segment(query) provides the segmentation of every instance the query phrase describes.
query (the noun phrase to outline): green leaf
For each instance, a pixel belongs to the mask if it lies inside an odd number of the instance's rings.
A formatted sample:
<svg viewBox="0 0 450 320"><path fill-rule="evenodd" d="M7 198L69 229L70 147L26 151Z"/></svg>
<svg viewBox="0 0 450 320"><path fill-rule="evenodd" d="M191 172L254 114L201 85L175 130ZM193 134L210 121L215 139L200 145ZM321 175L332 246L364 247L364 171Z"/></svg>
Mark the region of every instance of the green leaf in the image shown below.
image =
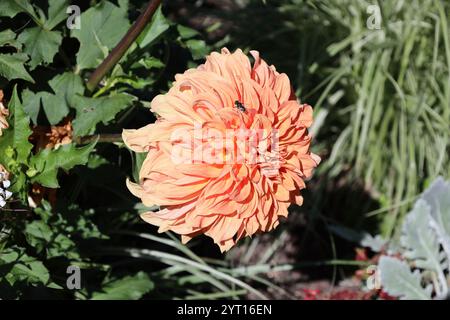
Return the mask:
<svg viewBox="0 0 450 320"><path fill-rule="evenodd" d="M32 70L42 63L48 64L52 62L55 55L57 53L62 40L61 32L57 31L52 31L45 29L41 27L35 27L33 28L29 28L25 30L19 35L18 40L25 45L24 51L31 57L29 64Z"/></svg>
<svg viewBox="0 0 450 320"><path fill-rule="evenodd" d="M144 295L152 290L154 286L148 275L143 272L140 272L133 276L128 276L118 280L112 281L106 284L103 288L102 292L93 292L91 300L138 300Z"/></svg>
<svg viewBox="0 0 450 320"><path fill-rule="evenodd" d="M164 63L160 60L154 57L145 57L147 58L143 58L133 64L131 68L135 69L138 68L143 67L148 70L155 68L156 69L162 68L164 67Z"/></svg>
<svg viewBox="0 0 450 320"><path fill-rule="evenodd" d="M110 162L105 158L101 156L96 154L92 154L89 159L87 166L90 169L95 169L100 167L103 165L109 164Z"/></svg>
<svg viewBox="0 0 450 320"><path fill-rule="evenodd" d="M56 125L69 113L69 109L66 102L65 98L61 96L54 95L50 93L44 91L36 93L31 92L30 90L26 89L23 96L24 104L24 108L35 124L37 124L37 118L40 110L41 102L48 120L51 125Z"/></svg>
<svg viewBox="0 0 450 320"><path fill-rule="evenodd" d="M202 59L203 58L209 53L209 49L206 44L205 41L201 40L191 39L186 41L186 45L189 50L191 53L194 60Z"/></svg>
<svg viewBox="0 0 450 320"><path fill-rule="evenodd" d="M12 286L17 281L26 281L32 284L36 284L40 283L45 284L48 282L50 277L49 272L42 262L35 259L25 254L23 249L14 247L4 252L0 255L0 261L6 264L11 265L11 267L5 277Z"/></svg>
<svg viewBox="0 0 450 320"><path fill-rule="evenodd" d="M68 0L50 0L49 2L48 19L44 14L40 8L37 8L39 15L39 17L33 7L30 0L2 0L0 3L0 16L6 16L12 18L19 13L24 12L31 16L36 23L47 30L52 30L54 27L67 18L66 10L69 4Z"/></svg>
<svg viewBox="0 0 450 320"><path fill-rule="evenodd" d="M150 78L141 78L137 76L133 75L129 75L131 76L125 76L115 77L109 81L109 86L113 87L119 84L125 84L130 86L135 89L141 89L146 87L149 86L154 83L154 80Z"/></svg>
<svg viewBox="0 0 450 320"><path fill-rule="evenodd" d="M66 11L69 5L69 1L67 0L51 0L50 2L49 0L48 18L46 22L44 24L44 28L48 30L51 30L61 22L67 19L68 16Z"/></svg>
<svg viewBox="0 0 450 320"><path fill-rule="evenodd" d="M11 99L8 106L10 111L9 123L10 127L3 132L4 133L0 139L0 159L3 165L6 166L9 171L13 173L13 183L10 190L15 193L17 197L26 202L27 194L27 178L25 173L31 151L33 146L29 141L29 137L32 132L30 128L30 119L23 109L23 108L17 93L17 86L15 86L12 93Z"/></svg>
<svg viewBox="0 0 450 320"><path fill-rule="evenodd" d="M128 1L120 0L120 8L107 1L103 1L96 6L85 11L81 16L82 28L72 30L71 35L79 40L80 44L79 52L77 54L77 64L79 69L94 68L105 58L107 51L113 48L120 40L129 28L129 22L127 17Z"/></svg>
<svg viewBox="0 0 450 320"><path fill-rule="evenodd" d="M57 149L58 150L45 149L41 151L31 159L30 164L39 172L32 178L32 182L36 182L46 187L53 188L58 188L59 186L57 179L57 175L59 168L67 171L77 165L82 165L87 163L89 156L96 144L96 141L90 144L81 148L78 148L73 144L64 145Z"/></svg>
<svg viewBox="0 0 450 320"><path fill-rule="evenodd" d="M17 153L17 161L20 163L26 163L29 155L31 154L32 144L28 140L32 132L30 128L30 120L28 116L24 111L21 103L17 93L17 86L14 88L11 100L8 106L10 110L13 121L13 125L12 130L13 134L12 145Z"/></svg>
<svg viewBox="0 0 450 320"><path fill-rule="evenodd" d="M160 6L156 11L152 18L151 23L146 27L138 38L137 42L141 48L153 44L155 40L159 37L170 27L169 23L162 13Z"/></svg>
<svg viewBox="0 0 450 320"><path fill-rule="evenodd" d="M181 25L177 25L177 30L180 35L181 38L184 39L189 39L199 35L199 32L191 28Z"/></svg>
<svg viewBox="0 0 450 320"><path fill-rule="evenodd" d="M31 283L39 283L46 284L50 277L49 271L42 262L27 256L22 259L21 263L15 265L11 272L16 278L25 279Z"/></svg>
<svg viewBox="0 0 450 320"><path fill-rule="evenodd" d="M32 247L36 248L37 252L40 253L45 250L48 259L49 258L63 256L67 258L74 259L79 258L79 254L74 250L76 246L74 242L65 234L68 231L57 223L60 221L52 221L51 226L42 220L38 220L27 224L25 228L25 234L27 241Z"/></svg>
<svg viewBox="0 0 450 320"><path fill-rule="evenodd" d="M407 263L392 257L382 256L379 263L379 268L381 284L383 288L389 295L408 300L431 300L432 286L422 287L421 282L422 277L419 271L412 272Z"/></svg>
<svg viewBox="0 0 450 320"><path fill-rule="evenodd" d="M50 124L55 125L59 123L69 112L69 107L74 107L75 105L74 98L78 95L83 94L84 90L82 79L77 75L71 72L67 72L56 76L48 82L49 84L55 94L43 91L34 93L27 89L23 92L23 97L24 109L36 125L41 105L42 104L45 113Z"/></svg>
<svg viewBox="0 0 450 320"><path fill-rule="evenodd" d="M34 17L36 17L35 12L32 5L31 5L30 1L26 0L2 0L0 3L0 16L4 16L12 18L19 13L24 12L28 13L29 14Z"/></svg>
<svg viewBox="0 0 450 320"><path fill-rule="evenodd" d="M38 252L42 251L50 241L53 235L52 231L48 225L42 221L34 221L27 224L25 228L25 234L27 241L30 245L38 250Z"/></svg>
<svg viewBox="0 0 450 320"><path fill-rule="evenodd" d="M7 45L11 46L21 51L22 45L19 41L16 40L16 35L12 30L8 29L1 32L0 33L0 47Z"/></svg>
<svg viewBox="0 0 450 320"><path fill-rule="evenodd" d="M40 109L42 96L42 92L35 93L28 89L25 89L22 94L23 106L23 107L25 111L31 119L34 124L37 124L37 121Z"/></svg>
<svg viewBox="0 0 450 320"><path fill-rule="evenodd" d="M0 75L8 80L21 79L34 83L34 80L26 70L24 64L28 59L28 55L21 53L14 54L0 54Z"/></svg>
<svg viewBox="0 0 450 320"><path fill-rule="evenodd" d="M92 134L95 130L97 124L101 122L105 125L115 117L117 113L128 107L135 99L135 97L127 94L117 94L110 96L97 98L77 97L76 99L76 106L77 114L75 120L73 121L74 135L77 136Z"/></svg>
<svg viewBox="0 0 450 320"><path fill-rule="evenodd" d="M69 259L79 259L80 256L77 250L75 242L70 239L69 237L62 233L58 233L60 234L56 234L55 238L51 240L50 246L46 248L47 256L48 258L59 257L63 256Z"/></svg>
<svg viewBox="0 0 450 320"><path fill-rule="evenodd" d="M74 100L77 95L83 95L85 89L84 86L83 81L80 76L71 72L67 72L56 76L48 82L50 86L56 95L64 97L66 101L68 106L74 108L75 103Z"/></svg>
<svg viewBox="0 0 450 320"><path fill-rule="evenodd" d="M58 95L54 95L44 92L42 94L42 102L43 108L48 120L51 125L56 125L69 113L69 109L64 98Z"/></svg>

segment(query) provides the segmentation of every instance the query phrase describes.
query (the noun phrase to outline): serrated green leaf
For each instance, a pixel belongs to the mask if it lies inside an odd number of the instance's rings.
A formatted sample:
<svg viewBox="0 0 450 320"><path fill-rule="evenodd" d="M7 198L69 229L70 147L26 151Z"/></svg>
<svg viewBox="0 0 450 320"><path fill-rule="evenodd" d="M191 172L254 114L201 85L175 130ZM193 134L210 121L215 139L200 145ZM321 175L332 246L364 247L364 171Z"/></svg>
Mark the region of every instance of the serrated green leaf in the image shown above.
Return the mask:
<svg viewBox="0 0 450 320"><path fill-rule="evenodd" d="M163 14L160 6L153 15L151 23L145 28L137 40L138 45L142 48L149 45L153 44L155 40L163 34L170 26L168 21Z"/></svg>
<svg viewBox="0 0 450 320"><path fill-rule="evenodd" d="M22 48L22 44L18 41L16 39L16 35L12 30L8 29L1 32L0 33L0 47L3 46L8 45L13 47L19 50Z"/></svg>
<svg viewBox="0 0 450 320"><path fill-rule="evenodd" d="M14 54L0 54L0 75L8 80L21 79L34 83L34 80L24 67L24 63L28 60L28 55L21 53Z"/></svg>
<svg viewBox="0 0 450 320"><path fill-rule="evenodd" d="M55 55L57 53L62 40L61 32L57 31L52 31L45 29L41 27L35 27L26 29L19 35L18 40L19 41L24 44L24 52L28 54L31 58L29 65L32 70L42 63L48 64L52 62Z"/></svg>
<svg viewBox="0 0 450 320"><path fill-rule="evenodd" d="M33 7L29 1L27 0L2 0L0 3L0 16L4 16L12 18L18 14L18 13L25 12L35 17L35 13Z"/></svg>
<svg viewBox="0 0 450 320"><path fill-rule="evenodd" d="M69 1L67 0L51 0L50 2L49 0L48 18L44 24L44 28L48 30L52 30L55 27L61 22L67 19L68 16L66 12L69 5Z"/></svg>
<svg viewBox="0 0 450 320"><path fill-rule="evenodd" d="M23 249L15 247L13 247L4 252L0 256L0 261L11 266L8 272L5 276L5 279L12 285L17 281L26 281L32 284L36 284L40 283L45 284L48 282L50 277L49 272L42 262L35 259L25 254Z"/></svg>
<svg viewBox="0 0 450 320"><path fill-rule="evenodd" d="M128 107L135 99L135 97L127 94L117 94L112 96L96 98L78 97L75 100L75 106L77 113L75 120L73 121L74 135L79 136L91 134L95 131L95 128L98 123L108 124L115 117L117 113Z"/></svg>
<svg viewBox="0 0 450 320"><path fill-rule="evenodd" d="M41 105L42 104L45 113L50 124L55 125L59 123L69 112L69 107L75 107L74 98L84 92L84 88L81 77L71 72L67 72L56 76L48 82L49 84L55 94L43 91L34 93L27 89L23 92L23 99L24 109L31 118L36 125Z"/></svg>
<svg viewBox="0 0 450 320"><path fill-rule="evenodd" d="M41 261L35 260L32 258L28 258L14 265L13 269L10 272L10 274L14 280L21 280L21 281L25 280L30 283L39 283L46 284L50 277L48 269L44 265ZM6 278L9 279L8 275Z"/></svg>
<svg viewBox="0 0 450 320"><path fill-rule="evenodd" d="M379 263L379 268L381 284L384 290L390 295L396 297L400 297L400 299L411 300L431 300L432 287L423 288L421 282L421 275L419 271L412 272L407 263L392 257L382 256Z"/></svg>
<svg viewBox="0 0 450 320"><path fill-rule="evenodd" d="M79 254L76 250L76 245L74 241L64 234L60 233L55 236L55 238L50 242L51 246L46 248L47 256L49 258L64 256L69 259L79 259Z"/></svg>
<svg viewBox="0 0 450 320"><path fill-rule="evenodd" d="M23 107L25 111L31 119L34 124L37 124L38 115L39 115L41 104L42 93L41 92L35 93L28 89L25 89L22 93Z"/></svg>
<svg viewBox="0 0 450 320"><path fill-rule="evenodd" d="M15 150L17 154L16 162L22 163L26 163L29 156L32 148L32 144L28 140L32 132L30 128L30 120L28 116L24 111L21 103L17 93L17 87L14 87L11 99L8 106L10 110L11 116L13 119L13 126L8 131L12 132L12 146Z"/></svg>
<svg viewBox="0 0 450 320"><path fill-rule="evenodd" d="M107 1L103 1L94 7L81 14L82 28L72 30L71 35L79 40L80 44L79 52L77 54L77 64L79 69L94 68L103 60L107 52L103 49L112 49L120 40L127 31L129 27L129 22L127 17L128 1L121 0L120 8Z"/></svg>
<svg viewBox="0 0 450 320"><path fill-rule="evenodd" d="M58 188L59 186L57 179L57 175L59 168L67 171L78 165L82 165L87 163L89 156L96 144L95 142L81 148L78 148L73 144L64 145L56 150L49 149L45 149L41 151L36 155L31 158L30 165L34 167L38 172L32 179L33 182L36 182L46 187L53 188Z"/></svg>
<svg viewBox="0 0 450 320"><path fill-rule="evenodd" d="M23 95L24 104L24 108L27 113L35 124L37 124L37 119L39 114L41 103L48 120L51 125L56 125L69 113L69 109L66 102L65 98L62 96L52 94L48 92L43 91L35 93L31 92L30 90L26 89Z"/></svg>
<svg viewBox="0 0 450 320"><path fill-rule="evenodd" d="M25 236L28 243L37 250L38 253L45 251L47 258L57 257L63 255L67 258L74 259L79 258L79 254L74 249L76 245L65 233L69 231L64 225L60 225L60 221L54 220L50 226L47 221L37 220L27 224L25 228ZM54 218L61 217L58 215L54 214ZM64 233L60 232L64 229Z"/></svg>
<svg viewBox="0 0 450 320"><path fill-rule="evenodd" d="M75 103L74 102L74 98L78 95L83 95L85 89L84 86L83 81L80 76L71 72L67 72L56 76L48 82L50 86L56 95L64 97L66 101L68 106L73 108Z"/></svg>
<svg viewBox="0 0 450 320"><path fill-rule="evenodd" d="M133 276L128 276L118 280L112 281L108 283L102 288L102 292L93 292L91 300L138 300L144 295L152 290L154 286L148 275L143 272L140 272Z"/></svg>
<svg viewBox="0 0 450 320"><path fill-rule="evenodd" d="M50 94L45 91L42 95L42 102L43 108L48 120L51 125L56 125L69 113L69 109L64 98L60 96Z"/></svg>

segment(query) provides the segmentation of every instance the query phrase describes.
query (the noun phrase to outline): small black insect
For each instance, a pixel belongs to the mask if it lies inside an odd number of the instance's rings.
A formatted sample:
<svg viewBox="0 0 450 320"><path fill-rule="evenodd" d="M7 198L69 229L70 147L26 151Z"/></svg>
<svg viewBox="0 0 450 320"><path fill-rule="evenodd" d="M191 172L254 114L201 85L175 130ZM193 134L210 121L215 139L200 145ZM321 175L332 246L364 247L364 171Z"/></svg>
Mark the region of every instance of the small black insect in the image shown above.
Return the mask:
<svg viewBox="0 0 450 320"><path fill-rule="evenodd" d="M240 101L236 100L235 103L235 107L241 111L242 112L246 112L246 108L245 107Z"/></svg>

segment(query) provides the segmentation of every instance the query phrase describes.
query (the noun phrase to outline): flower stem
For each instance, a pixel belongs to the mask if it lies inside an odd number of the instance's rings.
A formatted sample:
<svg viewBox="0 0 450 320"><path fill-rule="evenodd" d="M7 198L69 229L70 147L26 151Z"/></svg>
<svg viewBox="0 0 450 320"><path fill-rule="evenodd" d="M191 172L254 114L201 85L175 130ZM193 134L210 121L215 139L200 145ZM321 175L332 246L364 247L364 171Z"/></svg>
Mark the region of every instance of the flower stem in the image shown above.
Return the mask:
<svg viewBox="0 0 450 320"><path fill-rule="evenodd" d="M96 135L92 135L80 137L74 139L76 144L88 144L97 140L99 144L100 143L109 143L122 142L122 135L120 134L98 134Z"/></svg>
<svg viewBox="0 0 450 320"><path fill-rule="evenodd" d="M128 31L122 39L117 45L110 53L107 57L96 69L92 74L89 79L86 86L91 93L97 86L106 74L115 66L117 62L121 59L128 49L137 38L144 29L147 24L151 19L154 13L160 4L162 0L150 0L145 9L141 14L133 25Z"/></svg>

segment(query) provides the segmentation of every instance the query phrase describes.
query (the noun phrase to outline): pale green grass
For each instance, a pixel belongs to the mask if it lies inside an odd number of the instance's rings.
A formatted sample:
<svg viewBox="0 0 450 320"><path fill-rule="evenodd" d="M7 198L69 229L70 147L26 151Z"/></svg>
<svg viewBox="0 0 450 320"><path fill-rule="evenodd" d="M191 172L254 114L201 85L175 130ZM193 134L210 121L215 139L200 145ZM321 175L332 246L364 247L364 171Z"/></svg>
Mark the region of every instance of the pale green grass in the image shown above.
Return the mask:
<svg viewBox="0 0 450 320"><path fill-rule="evenodd" d="M345 170L352 178L362 181L372 196L380 201L383 207L377 214L382 218L381 229L385 236L391 236L399 219L411 202L404 200L414 198L424 189L424 185L439 175L450 176L450 57L449 28L447 18L450 9L449 2L440 0L378 1L350 0L325 0L293 1L279 9L293 17L302 16L302 20L295 20L290 25L302 32L306 24L315 22L317 29L329 30L329 36L323 40L331 43L327 48L329 58L326 65L317 65L312 73L329 75L311 92L303 92L306 97L319 93L319 97L314 105L316 116L321 119L319 126L313 128L314 134L320 136L319 147L327 149L329 137L318 133L332 129L337 133L327 159L320 169L336 176ZM369 30L366 24L368 18L367 7L378 2L382 13L381 30ZM295 12L308 12L311 18L306 15Z"/></svg>

